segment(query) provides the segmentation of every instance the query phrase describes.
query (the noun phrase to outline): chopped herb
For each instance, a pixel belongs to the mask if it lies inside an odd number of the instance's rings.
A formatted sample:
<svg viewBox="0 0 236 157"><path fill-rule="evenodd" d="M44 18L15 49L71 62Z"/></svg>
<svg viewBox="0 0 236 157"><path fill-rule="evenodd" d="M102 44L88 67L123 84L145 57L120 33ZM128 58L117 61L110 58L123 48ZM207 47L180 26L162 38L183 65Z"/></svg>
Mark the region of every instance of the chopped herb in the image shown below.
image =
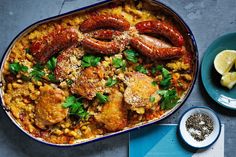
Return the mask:
<svg viewBox="0 0 236 157"><path fill-rule="evenodd" d="M45 74L45 72L43 72L44 67L37 63L37 64L33 66L33 70L30 72L30 76L34 79L36 80L40 80Z"/></svg>
<svg viewBox="0 0 236 157"><path fill-rule="evenodd" d="M126 65L125 61L119 58L113 58L112 63L113 64L115 68L122 68L120 69L125 70Z"/></svg>
<svg viewBox="0 0 236 157"><path fill-rule="evenodd" d="M71 85L73 82L73 80L69 79L66 80L67 85Z"/></svg>
<svg viewBox="0 0 236 157"><path fill-rule="evenodd" d="M172 77L169 71L161 65L159 65L156 67L156 71L157 70L162 72L163 79L160 81L160 85L165 89L166 89L170 86Z"/></svg>
<svg viewBox="0 0 236 157"><path fill-rule="evenodd" d="M101 59L101 57L97 57L92 55L85 55L84 57L83 55L82 62L82 67L86 68L87 67L93 66L97 66Z"/></svg>
<svg viewBox="0 0 236 157"><path fill-rule="evenodd" d="M157 86L157 82L155 81L154 80L151 84L154 86Z"/></svg>
<svg viewBox="0 0 236 157"><path fill-rule="evenodd" d="M57 59L58 58L52 57L47 63L46 65L49 70L54 71L55 67L56 67Z"/></svg>
<svg viewBox="0 0 236 157"><path fill-rule="evenodd" d="M137 63L138 61L137 55L138 56L139 56L138 53L130 49L126 50L124 52L126 59L134 63Z"/></svg>
<svg viewBox="0 0 236 157"><path fill-rule="evenodd" d="M29 81L31 79L27 76L23 75L21 75L21 79L24 81Z"/></svg>
<svg viewBox="0 0 236 157"><path fill-rule="evenodd" d="M26 53L30 53L30 49L28 48L26 48L25 51Z"/></svg>
<svg viewBox="0 0 236 157"><path fill-rule="evenodd" d="M51 82L55 83L59 82L56 78L54 74L53 73L49 73L51 74L48 74L48 77Z"/></svg>
<svg viewBox="0 0 236 157"><path fill-rule="evenodd" d="M148 72L147 68L146 70L144 66L140 65L139 65L135 67L135 70L141 73L145 74L149 73Z"/></svg>
<svg viewBox="0 0 236 157"><path fill-rule="evenodd" d="M74 115L78 116L83 119L86 119L88 117L88 113L84 108L82 103L80 99L77 99L77 98L73 96L69 96L69 98L68 96L62 106L65 108L69 108L69 111L70 115Z"/></svg>
<svg viewBox="0 0 236 157"><path fill-rule="evenodd" d="M102 104L107 102L108 100L108 96L106 95L104 95L100 93L96 93L96 98L98 99L99 103L101 103Z"/></svg>
<svg viewBox="0 0 236 157"><path fill-rule="evenodd" d="M161 103L161 109L163 109L167 110L173 108L177 103L179 99L177 95L176 90L158 90L160 91L156 92L162 96Z"/></svg>
<svg viewBox="0 0 236 157"><path fill-rule="evenodd" d="M17 72L24 71L22 72L27 72L28 71L28 67L23 65L20 65L19 62L14 62L10 64L9 65L9 69L11 73L16 75L17 74L19 73Z"/></svg>
<svg viewBox="0 0 236 157"><path fill-rule="evenodd" d="M106 81L106 86L109 86L110 87L116 84L117 83L117 79L108 78L107 83Z"/></svg>
<svg viewBox="0 0 236 157"><path fill-rule="evenodd" d="M158 65L154 67L152 67L151 72L153 74L154 74L158 71L161 71L163 67L162 65Z"/></svg>
<svg viewBox="0 0 236 157"><path fill-rule="evenodd" d="M151 96L149 99L149 101L153 103L154 101L155 103L155 97Z"/></svg>

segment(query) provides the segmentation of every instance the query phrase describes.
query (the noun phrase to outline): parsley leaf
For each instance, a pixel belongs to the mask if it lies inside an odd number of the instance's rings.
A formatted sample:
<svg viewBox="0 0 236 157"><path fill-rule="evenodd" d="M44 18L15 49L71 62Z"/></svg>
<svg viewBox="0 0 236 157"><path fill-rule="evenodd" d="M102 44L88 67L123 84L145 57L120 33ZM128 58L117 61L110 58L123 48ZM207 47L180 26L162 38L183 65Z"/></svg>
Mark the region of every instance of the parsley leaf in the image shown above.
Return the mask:
<svg viewBox="0 0 236 157"><path fill-rule="evenodd" d="M126 59L134 63L137 63L138 61L137 55L138 56L139 56L138 53L137 53L134 51L130 49L129 50L125 50L124 52Z"/></svg>
<svg viewBox="0 0 236 157"><path fill-rule="evenodd" d="M156 71L161 71L163 78L160 82L160 85L165 89L169 87L170 86L172 77L169 71L161 65L159 65L154 68L155 70L152 69L152 73L154 70L156 74Z"/></svg>
<svg viewBox="0 0 236 157"><path fill-rule="evenodd" d="M117 79L108 78L107 83L106 81L106 86L109 86L110 87L116 84L117 83Z"/></svg>
<svg viewBox="0 0 236 157"><path fill-rule="evenodd" d="M33 69L30 73L30 76L36 80L40 80L45 74L45 72L43 72L44 67L37 63L37 65L36 63L33 67Z"/></svg>
<svg viewBox="0 0 236 157"><path fill-rule="evenodd" d="M30 48L26 48L25 51L26 53L30 53Z"/></svg>
<svg viewBox="0 0 236 157"><path fill-rule="evenodd" d="M155 103L155 97L151 96L149 99L149 101L153 103L154 101Z"/></svg>
<svg viewBox="0 0 236 157"><path fill-rule="evenodd" d="M28 67L23 65L20 65L19 62L15 62L15 60L13 63L9 64L9 69L11 73L16 75L17 74L21 71L26 72L28 71Z"/></svg>
<svg viewBox="0 0 236 157"><path fill-rule="evenodd" d="M49 70L54 71L55 67L56 67L57 59L58 58L53 57L51 58L50 59L47 63L46 65Z"/></svg>
<svg viewBox="0 0 236 157"><path fill-rule="evenodd" d="M144 66L140 65L139 65L135 67L135 70L141 73L146 74L148 73L148 71Z"/></svg>
<svg viewBox="0 0 236 157"><path fill-rule="evenodd" d="M48 74L48 77L50 81L55 83L59 82L56 78L54 74L53 73L49 73L51 74Z"/></svg>
<svg viewBox="0 0 236 157"><path fill-rule="evenodd" d="M157 86L157 82L155 81L154 81L150 83L154 86Z"/></svg>
<svg viewBox="0 0 236 157"><path fill-rule="evenodd" d="M73 80L69 79L66 80L67 85L71 85L73 82Z"/></svg>
<svg viewBox="0 0 236 157"><path fill-rule="evenodd" d="M88 113L84 108L82 102L74 96L69 96L69 98L68 96L62 106L65 108L69 108L69 111L70 115L74 115L78 116L83 119L86 119L88 117Z"/></svg>
<svg viewBox="0 0 236 157"><path fill-rule="evenodd" d="M82 67L86 68L87 67L93 66L97 66L101 59L101 57L97 57L92 55L85 55L84 57L83 55L82 62Z"/></svg>
<svg viewBox="0 0 236 157"><path fill-rule="evenodd" d="M100 93L96 93L96 98L98 99L99 103L103 104L107 102L108 100L108 96L106 95L104 95Z"/></svg>
<svg viewBox="0 0 236 157"><path fill-rule="evenodd" d="M177 95L176 90L158 90L160 91L156 92L162 96L161 103L161 109L163 109L167 110L173 108L177 103L179 99Z"/></svg>
<svg viewBox="0 0 236 157"><path fill-rule="evenodd" d="M120 69L125 70L126 65L125 61L119 58L113 58L112 63L113 64L115 68L122 68Z"/></svg>
<svg viewBox="0 0 236 157"><path fill-rule="evenodd" d="M151 72L153 74L154 74L158 71L161 71L163 67L162 65L158 65L154 67L152 67Z"/></svg>

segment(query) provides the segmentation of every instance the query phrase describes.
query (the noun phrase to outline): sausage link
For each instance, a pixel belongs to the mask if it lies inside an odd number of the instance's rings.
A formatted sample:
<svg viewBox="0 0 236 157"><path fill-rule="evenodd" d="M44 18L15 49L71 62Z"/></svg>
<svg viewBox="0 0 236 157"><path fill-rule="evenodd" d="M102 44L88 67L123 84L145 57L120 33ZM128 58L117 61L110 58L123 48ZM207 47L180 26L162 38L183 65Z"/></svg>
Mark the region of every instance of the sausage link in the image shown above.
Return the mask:
<svg viewBox="0 0 236 157"><path fill-rule="evenodd" d="M99 29L99 30L94 31L90 33L89 32L89 36L91 36L96 39L105 40L111 40L115 38L113 37L120 36L122 33L120 31L107 29L108 30L103 29Z"/></svg>
<svg viewBox="0 0 236 157"><path fill-rule="evenodd" d="M183 51L182 47L169 47L171 48L156 47L155 45L151 45L147 43L141 39L137 37L133 37L130 41L131 46L133 47L142 54L148 57L155 59L170 59L179 57L183 55Z"/></svg>
<svg viewBox="0 0 236 157"><path fill-rule="evenodd" d="M31 44L30 51L35 58L39 63L44 64L49 60L51 56L57 53L62 50L67 48L73 45L78 43L78 36L75 29L71 28L66 29L60 27L55 30L42 38L42 39L37 40Z"/></svg>
<svg viewBox="0 0 236 157"><path fill-rule="evenodd" d="M150 21L144 21L140 22L135 25L136 29L140 32L138 33L147 34L156 34L161 35L165 37L171 41L173 45L178 47L183 46L184 42L184 38L183 37L174 27L167 23L159 20L152 20Z"/></svg>
<svg viewBox="0 0 236 157"><path fill-rule="evenodd" d="M88 51L88 53L100 54L104 54L106 55L118 53L120 50L118 43L114 41L107 42L103 41L100 41L93 38L87 37L88 38L84 38L81 43L84 48Z"/></svg>
<svg viewBox="0 0 236 157"><path fill-rule="evenodd" d="M84 32L89 32L97 29L104 28L110 28L122 31L125 31L129 29L130 25L128 21L121 16L113 15L95 15L97 16L92 16L83 22L81 23L80 27L80 31L86 33Z"/></svg>

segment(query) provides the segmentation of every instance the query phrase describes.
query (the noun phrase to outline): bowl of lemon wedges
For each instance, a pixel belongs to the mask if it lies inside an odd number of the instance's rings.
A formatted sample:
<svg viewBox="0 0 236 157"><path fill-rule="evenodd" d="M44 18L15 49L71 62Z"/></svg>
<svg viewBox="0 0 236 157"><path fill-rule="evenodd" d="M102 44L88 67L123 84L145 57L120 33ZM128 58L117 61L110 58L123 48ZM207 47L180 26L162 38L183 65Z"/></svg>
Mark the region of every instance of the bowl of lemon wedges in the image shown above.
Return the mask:
<svg viewBox="0 0 236 157"><path fill-rule="evenodd" d="M217 39L209 46L205 52L202 60L201 69L201 77L203 85L205 88L210 97L214 100L219 104L230 109L232 109L236 110L236 33L232 33L221 36Z"/></svg>

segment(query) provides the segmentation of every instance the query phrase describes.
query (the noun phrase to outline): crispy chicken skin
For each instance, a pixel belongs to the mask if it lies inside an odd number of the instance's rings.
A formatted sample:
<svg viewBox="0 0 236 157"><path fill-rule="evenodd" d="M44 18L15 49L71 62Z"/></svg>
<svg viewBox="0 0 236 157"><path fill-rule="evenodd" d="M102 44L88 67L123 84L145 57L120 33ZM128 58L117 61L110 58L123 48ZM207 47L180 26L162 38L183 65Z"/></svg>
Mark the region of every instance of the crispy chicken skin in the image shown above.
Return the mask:
<svg viewBox="0 0 236 157"><path fill-rule="evenodd" d="M122 93L117 90L113 89L110 95L109 96L109 101L105 104L103 106L101 113L95 115L95 119L99 122L104 124L105 128L110 131L115 131L122 130L127 124L127 113L126 108L123 104L123 97Z"/></svg>
<svg viewBox="0 0 236 157"><path fill-rule="evenodd" d="M52 87L48 85L45 86L41 87L40 88L40 95L37 101L35 108L35 123L39 128L44 129L46 128L46 126L55 124L61 121L67 116L68 112L68 110L63 108L61 104L65 101L66 95L63 91L59 89L55 89Z"/></svg>
<svg viewBox="0 0 236 157"><path fill-rule="evenodd" d="M71 92L75 94L81 95L81 96L90 100L92 100L95 96L97 92L102 92L103 90L104 85L103 84L101 81L101 80L103 77L103 73L104 73L102 68L98 67L89 67L82 71L80 75L79 75L77 79L72 85Z"/></svg>
<svg viewBox="0 0 236 157"><path fill-rule="evenodd" d="M125 82L127 84L127 88L125 90L124 95L124 99L126 103L130 105L130 109L133 110L137 111L139 113L144 113L144 111L141 111L139 110L140 108L145 109L149 109L160 100L160 96L155 92L159 89L158 86L156 86L152 85L153 79L150 77L144 74L136 72L132 72L134 73L129 73L127 74L128 78ZM154 102L150 102L150 98L151 96L155 98L155 100Z"/></svg>

